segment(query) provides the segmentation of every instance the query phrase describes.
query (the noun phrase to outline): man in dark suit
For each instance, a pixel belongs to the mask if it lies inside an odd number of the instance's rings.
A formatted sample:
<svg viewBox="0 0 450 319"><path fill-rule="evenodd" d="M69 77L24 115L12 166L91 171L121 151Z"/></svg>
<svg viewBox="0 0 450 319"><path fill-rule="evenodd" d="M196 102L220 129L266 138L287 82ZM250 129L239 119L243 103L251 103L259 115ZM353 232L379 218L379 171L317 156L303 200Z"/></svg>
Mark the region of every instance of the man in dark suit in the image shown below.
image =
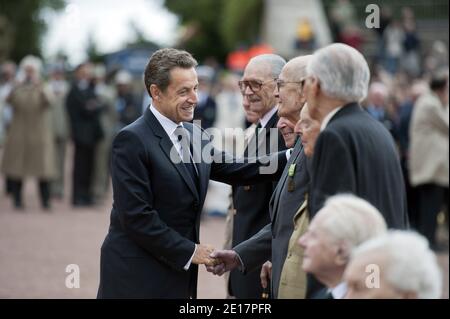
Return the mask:
<svg viewBox="0 0 450 319"><path fill-rule="evenodd" d="M293 220L295 214L303 203L309 180L309 176L306 167L306 159L301 141L297 139L289 159L275 190L270 199L269 207L271 222L251 238L238 245L231 250L223 250L215 252L211 255L223 261L218 265L208 267L208 271L218 275L237 268L244 274L260 267L266 260L271 260L272 264L271 281L271 292L272 298L277 298L283 264L286 258L289 242L294 226ZM303 56L291 60L284 67L277 82L277 87L275 94L279 99L279 106L278 115L289 118L293 121L298 120L301 109L305 103L305 99L301 85L302 80L306 75L306 66L308 62L309 56ZM290 136L286 131L286 136L288 141Z"/></svg>
<svg viewBox="0 0 450 319"><path fill-rule="evenodd" d="M100 119L100 115L104 107L96 95L94 87L91 79L92 65L89 63L83 63L76 68L75 73L75 80L66 98L66 106L70 121L71 135L75 147L73 177L73 191L72 202L74 206L84 206L93 204L91 190L94 162L95 151L99 141L103 138L104 133L101 127Z"/></svg>
<svg viewBox="0 0 450 319"><path fill-rule="evenodd" d="M358 104L366 97L370 76L369 68L363 56L356 50L344 44L333 44L316 52L308 66L308 77L305 82L305 92L311 117L321 123L321 132L316 143L312 166L310 205L311 219L322 206L327 197L343 192L352 193L367 200L382 213L389 228L406 228L408 224L405 192L399 158L393 139L385 127L368 115Z"/></svg>
<svg viewBox="0 0 450 319"><path fill-rule="evenodd" d="M309 201L310 218L312 219L321 208L328 197L341 193L352 193L368 201L382 213L388 228L405 229L408 225L405 188L398 154L393 140L386 128L367 113L358 104L367 96L370 74L369 68L365 59L355 48L342 44L333 44L315 52L308 66L308 75L304 84L310 117L321 122L321 132L317 140L311 167L311 183ZM308 277L308 296L322 286L313 277Z"/></svg>
<svg viewBox="0 0 450 319"><path fill-rule="evenodd" d="M161 49L152 55L145 72L145 85L152 98L152 104L139 119L119 132L114 141L112 151L113 206L109 231L101 250L100 282L98 298L196 298L197 264L212 264L213 260L209 256L213 248L199 243L200 215L205 198L209 178L228 183L256 183L269 179L279 179L278 170L286 164L286 153L282 152L259 159L253 163L236 163L225 154L214 150L211 146L210 139L200 128L187 122L192 120L197 97L198 82L195 67L197 63L189 53L173 49Z"/></svg>
<svg viewBox="0 0 450 319"><path fill-rule="evenodd" d="M276 100L273 94L276 85L273 79L278 78L282 68L286 63L284 59L277 55L271 54L264 54L251 59L245 69L242 79L239 83L242 94L247 101L244 105L247 120L256 125L256 130L250 139L244 152L245 156L252 156L268 154L274 149L286 149L282 136L278 133L275 139L269 137L276 129L278 118L277 113ZM268 182L252 185L238 186L233 188L233 204L234 210L232 243L233 247L255 235L260 229L270 222L269 207L270 198L276 186L276 182ZM251 299L261 298L262 288L260 282L260 267L244 275L237 270L230 271L229 284L230 295L240 298ZM265 85L258 85L265 82ZM255 129L252 125L251 129Z"/></svg>

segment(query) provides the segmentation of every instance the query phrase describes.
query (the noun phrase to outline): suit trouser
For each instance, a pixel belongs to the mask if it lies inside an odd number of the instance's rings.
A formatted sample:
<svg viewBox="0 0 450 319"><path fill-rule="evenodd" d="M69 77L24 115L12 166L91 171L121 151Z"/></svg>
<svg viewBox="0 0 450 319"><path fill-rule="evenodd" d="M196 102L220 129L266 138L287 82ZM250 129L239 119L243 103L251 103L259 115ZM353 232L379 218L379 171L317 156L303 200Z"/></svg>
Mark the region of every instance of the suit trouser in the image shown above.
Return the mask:
<svg viewBox="0 0 450 319"><path fill-rule="evenodd" d="M443 187L435 184L424 184L417 187L419 202L419 210L418 231L427 238L431 246L435 246L436 242L437 216L444 204L448 208L448 188Z"/></svg>
<svg viewBox="0 0 450 319"><path fill-rule="evenodd" d="M407 203L409 222L411 228L417 229L418 227L419 213L417 188L412 186L410 182L408 168L408 163L404 158L401 162L401 165L407 199Z"/></svg>
<svg viewBox="0 0 450 319"><path fill-rule="evenodd" d="M55 146L55 156L57 175L56 179L52 182L51 187L51 194L54 196L60 197L62 198L64 194L64 174L66 145L66 140L56 140L54 144Z"/></svg>
<svg viewBox="0 0 450 319"><path fill-rule="evenodd" d="M73 197L72 195L73 204L91 204L92 202L91 188L94 163L95 145L84 145L76 143L75 146L74 164L73 175Z"/></svg>
<svg viewBox="0 0 450 319"><path fill-rule="evenodd" d="M22 189L23 181L19 179L10 179L12 195L14 200L14 204L16 208L19 208L23 206L22 197ZM49 206L50 190L50 182L46 180L40 179L39 182L39 191L40 195L41 203L44 208L48 208Z"/></svg>
<svg viewBox="0 0 450 319"><path fill-rule="evenodd" d="M112 138L103 138L97 145L95 150L94 161L94 169L92 179L92 194L95 200L102 200L106 195L108 190L110 173L109 168L110 157L110 153L112 142Z"/></svg>

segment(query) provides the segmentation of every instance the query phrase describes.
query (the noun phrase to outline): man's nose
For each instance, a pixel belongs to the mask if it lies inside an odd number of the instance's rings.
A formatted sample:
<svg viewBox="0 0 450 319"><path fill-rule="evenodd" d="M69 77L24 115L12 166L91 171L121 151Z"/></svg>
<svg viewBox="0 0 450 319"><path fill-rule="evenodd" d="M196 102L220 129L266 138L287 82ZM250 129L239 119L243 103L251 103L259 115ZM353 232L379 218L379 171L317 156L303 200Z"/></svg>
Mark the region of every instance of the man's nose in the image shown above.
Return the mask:
<svg viewBox="0 0 450 319"><path fill-rule="evenodd" d="M189 102L193 104L197 104L198 102L198 97L197 92L193 91L192 91L189 97Z"/></svg>
<svg viewBox="0 0 450 319"><path fill-rule="evenodd" d="M251 89L249 85L248 85L246 86L245 87L244 94L247 95L251 95L255 93L251 90Z"/></svg>

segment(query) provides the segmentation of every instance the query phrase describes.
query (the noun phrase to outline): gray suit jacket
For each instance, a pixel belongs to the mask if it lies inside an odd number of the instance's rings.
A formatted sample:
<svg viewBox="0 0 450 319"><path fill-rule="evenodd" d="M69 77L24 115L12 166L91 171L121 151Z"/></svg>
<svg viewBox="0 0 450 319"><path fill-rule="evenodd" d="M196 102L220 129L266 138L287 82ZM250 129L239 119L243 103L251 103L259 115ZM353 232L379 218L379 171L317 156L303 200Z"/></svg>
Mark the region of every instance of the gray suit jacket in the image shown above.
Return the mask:
<svg viewBox="0 0 450 319"><path fill-rule="evenodd" d="M271 223L262 228L258 233L248 240L233 248L240 256L244 264L245 272L253 270L269 259L272 261L272 280L271 285L273 298L277 298L280 278L282 269L286 256L290 238L294 229L293 218L298 209L302 204L304 200L304 196L309 184L309 177L306 165L306 159L300 139L298 139L288 162L273 194L269 206L271 219ZM294 176L289 177L289 170L292 164L296 164ZM292 191L289 190L290 178L293 178L294 186Z"/></svg>
<svg viewBox="0 0 450 319"><path fill-rule="evenodd" d="M278 181L266 181L266 182L253 185L239 186L233 187L233 205L236 211L233 220L233 232L232 245L235 246L255 235L260 229L270 222L269 205L271 196L275 189ZM229 283L230 294L240 299L251 299L260 298L263 291L260 282L260 273L261 267L259 267L244 275L238 269L231 271ZM254 135L248 145L256 145L256 139L258 143L257 147L249 147L245 149L248 156L256 156L256 149L260 153L268 154L276 149L285 151L286 147L283 138L279 131L275 138L270 139L270 129L276 129L278 118L276 112L269 121L263 130L258 133L258 138Z"/></svg>

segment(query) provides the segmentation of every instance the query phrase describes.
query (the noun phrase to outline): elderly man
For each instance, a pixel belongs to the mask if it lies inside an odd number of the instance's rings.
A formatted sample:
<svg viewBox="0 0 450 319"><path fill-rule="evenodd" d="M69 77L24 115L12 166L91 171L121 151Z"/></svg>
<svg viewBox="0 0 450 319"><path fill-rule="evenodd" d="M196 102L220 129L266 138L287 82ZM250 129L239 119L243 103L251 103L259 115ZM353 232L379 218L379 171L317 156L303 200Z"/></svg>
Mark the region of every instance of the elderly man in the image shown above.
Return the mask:
<svg viewBox="0 0 450 319"><path fill-rule="evenodd" d="M328 199L323 207L312 220L306 233L299 239L298 243L304 250L302 269L307 272L314 275L326 288L319 291L310 298L327 299L342 299L346 293L346 286L342 279L345 268L350 258L352 249L369 239L383 234L386 230L386 224L379 211L366 201L353 195L344 195L336 195Z"/></svg>
<svg viewBox="0 0 450 319"><path fill-rule="evenodd" d="M306 100L304 95L302 92L303 89L298 82L291 80L302 80L301 76L305 76L306 72L307 61L312 56L308 55L308 56L297 57L289 61L288 66L284 68L277 81L277 89L274 96L278 98L278 116L280 117L277 126L283 136L287 148L291 148L295 146L298 136L294 131L295 126L300 117L300 112Z"/></svg>
<svg viewBox="0 0 450 319"><path fill-rule="evenodd" d="M289 240L287 255L282 268L281 276L278 294L278 299L304 299L306 296L306 286L307 280L305 271L299 271L298 265L302 263L303 257L303 249L297 243L298 239L305 233L309 223L309 215L307 209L307 194L305 194L305 200L293 217L294 228ZM294 132L296 136L300 136L306 158L307 167L313 154L315 142L320 132L320 123L310 118L307 104L305 104L301 110L299 119L294 128ZM261 273L261 286L266 287L271 276L272 263L268 260L263 266ZM279 123L285 118L280 118ZM285 137L286 143L288 141Z"/></svg>
<svg viewBox="0 0 450 319"><path fill-rule="evenodd" d="M303 203L309 179L305 164L306 160L301 141L298 140L290 156L288 163L270 200L270 210L271 222L258 232L255 236L233 248L233 250L215 251L211 256L221 258L222 263L214 267L208 267L209 271L219 275L238 267L245 273L259 267L266 261L271 259L272 263L271 294L273 298L277 298L282 268L287 255L290 238L294 227L293 222L294 216ZM294 110L298 113L305 103L301 83L306 74L306 66L309 57L300 57L289 61L283 69L277 82L277 91L280 100L279 112L283 112L284 108Z"/></svg>
<svg viewBox="0 0 450 319"><path fill-rule="evenodd" d="M435 255L430 249L425 238L418 234L411 232L397 230L389 232L382 236L369 240L354 250L350 261L344 274L344 279L347 286L347 293L346 298L351 299L436 299L441 297L442 276Z"/></svg>
<svg viewBox="0 0 450 319"><path fill-rule="evenodd" d="M305 93L311 117L321 122L321 133L318 138L311 167L310 213L312 218L319 211L327 197L344 192L352 193L367 200L382 213L388 226L392 228L404 228L408 225L405 192L400 164L394 141L384 126L375 120L357 104L366 97L370 74L368 65L363 56L355 49L343 44L333 44L315 52L308 66L308 76L305 82Z"/></svg>
<svg viewBox="0 0 450 319"><path fill-rule="evenodd" d="M256 129L252 127L254 131L244 152L244 156L253 156L267 154L274 151L285 150L283 139L277 131L276 127L278 120L276 102L273 93L275 86L275 80L286 63L284 59L277 55L271 54L264 54L252 58L245 69L242 79L239 83L241 92L248 103L243 103L247 120L256 125ZM259 184L233 187L233 204L234 210L232 247L237 245L255 235L259 230L270 222L269 209L270 198L276 186L276 182L267 181ZM257 268L245 275L236 270L231 271L229 281L230 294L236 298L255 299L260 297L262 293L259 277L261 268ZM277 134L276 138L271 138L270 134Z"/></svg>

